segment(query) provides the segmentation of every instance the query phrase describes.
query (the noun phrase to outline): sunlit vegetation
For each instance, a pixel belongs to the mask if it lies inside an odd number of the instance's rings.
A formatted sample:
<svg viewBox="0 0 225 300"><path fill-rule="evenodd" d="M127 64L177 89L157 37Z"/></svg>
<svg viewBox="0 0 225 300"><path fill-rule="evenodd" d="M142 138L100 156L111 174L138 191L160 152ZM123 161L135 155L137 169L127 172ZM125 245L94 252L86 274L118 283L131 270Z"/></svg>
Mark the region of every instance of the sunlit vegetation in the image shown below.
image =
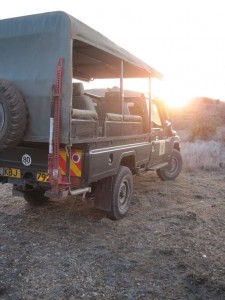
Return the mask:
<svg viewBox="0 0 225 300"><path fill-rule="evenodd" d="M212 170L225 168L225 104L221 101L207 99L209 98L196 98L186 107L171 111L170 113L175 129L177 129L181 137L181 148L183 159L183 169L186 171L193 171L197 169ZM207 101L200 100L202 99L206 99Z"/></svg>

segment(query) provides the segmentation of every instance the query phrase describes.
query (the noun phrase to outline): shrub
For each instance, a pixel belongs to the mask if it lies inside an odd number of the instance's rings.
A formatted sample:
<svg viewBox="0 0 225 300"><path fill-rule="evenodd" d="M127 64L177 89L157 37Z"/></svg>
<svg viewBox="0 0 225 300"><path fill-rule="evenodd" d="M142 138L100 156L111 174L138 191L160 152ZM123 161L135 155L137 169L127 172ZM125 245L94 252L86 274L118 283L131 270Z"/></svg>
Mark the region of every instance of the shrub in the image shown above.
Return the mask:
<svg viewBox="0 0 225 300"><path fill-rule="evenodd" d="M216 140L224 144L225 144L225 127L221 126L220 126L217 131L216 136Z"/></svg>
<svg viewBox="0 0 225 300"><path fill-rule="evenodd" d="M201 116L196 120L195 120L191 126L190 130L190 134L189 139L191 141L199 140L208 141L214 139L215 139L216 133L218 128L220 124L220 119L216 116Z"/></svg>

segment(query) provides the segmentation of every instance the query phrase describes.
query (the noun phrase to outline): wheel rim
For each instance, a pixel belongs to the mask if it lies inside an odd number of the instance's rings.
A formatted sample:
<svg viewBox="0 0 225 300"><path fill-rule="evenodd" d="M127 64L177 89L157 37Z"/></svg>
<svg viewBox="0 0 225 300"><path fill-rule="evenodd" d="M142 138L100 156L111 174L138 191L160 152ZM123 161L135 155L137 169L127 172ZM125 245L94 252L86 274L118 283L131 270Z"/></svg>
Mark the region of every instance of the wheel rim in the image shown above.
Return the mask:
<svg viewBox="0 0 225 300"><path fill-rule="evenodd" d="M0 133L2 131L5 121L4 109L3 108L2 104L0 104Z"/></svg>
<svg viewBox="0 0 225 300"><path fill-rule="evenodd" d="M118 199L119 209L121 211L125 210L127 207L127 205L129 197L129 184L127 180L126 179L122 181L119 189Z"/></svg>
<svg viewBox="0 0 225 300"><path fill-rule="evenodd" d="M172 157L172 158L169 165L168 172L171 176L175 174L177 170L178 166L178 160L174 157Z"/></svg>

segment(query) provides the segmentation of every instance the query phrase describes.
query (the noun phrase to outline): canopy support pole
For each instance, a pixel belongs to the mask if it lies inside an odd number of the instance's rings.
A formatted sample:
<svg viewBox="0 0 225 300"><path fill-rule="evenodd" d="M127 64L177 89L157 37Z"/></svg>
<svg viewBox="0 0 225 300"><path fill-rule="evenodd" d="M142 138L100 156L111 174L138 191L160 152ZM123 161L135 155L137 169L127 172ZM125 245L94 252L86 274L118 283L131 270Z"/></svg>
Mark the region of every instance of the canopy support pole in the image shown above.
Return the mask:
<svg viewBox="0 0 225 300"><path fill-rule="evenodd" d="M124 100L124 94L123 83L124 69L124 65L123 60L121 60L120 73L120 96L121 112L123 116L124 113L123 108L124 104L123 106Z"/></svg>
<svg viewBox="0 0 225 300"><path fill-rule="evenodd" d="M148 123L149 128L149 132L151 132L151 77L149 77L149 92L148 90L149 96L149 125Z"/></svg>

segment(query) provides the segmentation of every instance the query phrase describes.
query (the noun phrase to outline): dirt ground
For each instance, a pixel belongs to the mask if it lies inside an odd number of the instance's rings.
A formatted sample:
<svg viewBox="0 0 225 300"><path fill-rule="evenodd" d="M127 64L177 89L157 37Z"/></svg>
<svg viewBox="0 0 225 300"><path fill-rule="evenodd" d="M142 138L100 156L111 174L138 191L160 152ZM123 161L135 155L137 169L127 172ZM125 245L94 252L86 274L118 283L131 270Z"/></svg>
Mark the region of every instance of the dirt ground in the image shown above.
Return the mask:
<svg viewBox="0 0 225 300"><path fill-rule="evenodd" d="M119 221L111 221L102 213L93 208L93 203L78 199L68 198L62 201L52 201L47 205L40 207L32 207L19 197L11 197L11 185L0 185L0 299L156 299L201 299L220 300L225 299L225 188L225 174L223 170L215 172L199 171L189 173L182 172L176 180L171 182L162 182L154 172L140 177L134 177L134 194L128 217Z"/></svg>

